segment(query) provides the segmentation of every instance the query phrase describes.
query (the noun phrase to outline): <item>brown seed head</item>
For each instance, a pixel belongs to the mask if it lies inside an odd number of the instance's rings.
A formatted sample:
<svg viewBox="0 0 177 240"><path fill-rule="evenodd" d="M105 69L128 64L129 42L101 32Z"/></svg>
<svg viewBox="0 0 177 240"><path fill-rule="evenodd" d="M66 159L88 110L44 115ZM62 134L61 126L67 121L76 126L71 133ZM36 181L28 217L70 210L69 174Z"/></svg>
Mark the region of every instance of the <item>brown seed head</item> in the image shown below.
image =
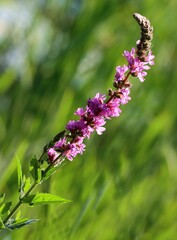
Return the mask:
<svg viewBox="0 0 177 240"><path fill-rule="evenodd" d="M151 49L151 42L153 38L153 27L152 27L150 22L147 18L143 16L138 13L134 13L133 16L136 20L140 26L141 28L141 37L139 41L137 43L137 55L141 61L146 61L146 57L148 53Z"/></svg>

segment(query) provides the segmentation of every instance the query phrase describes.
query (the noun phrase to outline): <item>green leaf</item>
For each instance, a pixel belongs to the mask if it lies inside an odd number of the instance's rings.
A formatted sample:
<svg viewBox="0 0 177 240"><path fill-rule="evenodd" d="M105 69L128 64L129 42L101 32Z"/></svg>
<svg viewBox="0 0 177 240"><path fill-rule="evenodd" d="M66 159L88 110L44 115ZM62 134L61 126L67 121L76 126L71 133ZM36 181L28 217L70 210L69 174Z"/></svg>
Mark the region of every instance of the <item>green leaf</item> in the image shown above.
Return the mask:
<svg viewBox="0 0 177 240"><path fill-rule="evenodd" d="M28 191L31 185L30 177L26 178L24 175L24 178L23 189L25 193Z"/></svg>
<svg viewBox="0 0 177 240"><path fill-rule="evenodd" d="M5 225L7 226L5 227L9 229L12 230L16 229L21 228L28 225L36 222L40 220L38 219L33 219L21 218L23 219L15 220L9 224Z"/></svg>
<svg viewBox="0 0 177 240"><path fill-rule="evenodd" d="M22 170L20 161L17 157L17 166L18 180L18 184L19 192L21 192L22 188Z"/></svg>
<svg viewBox="0 0 177 240"><path fill-rule="evenodd" d="M25 203L29 204L31 206L41 205L50 204L55 204L53 203L61 204L71 202L71 201L60 197L52 194L44 193L39 193L31 195L30 195L26 197L25 197L21 200Z"/></svg>
<svg viewBox="0 0 177 240"><path fill-rule="evenodd" d="M0 216L0 230L4 228L5 228L5 227L1 218Z"/></svg>
<svg viewBox="0 0 177 240"><path fill-rule="evenodd" d="M29 165L30 172L32 176L35 181L35 182L39 183L41 180L41 174L42 176L41 172L40 165L36 157L34 156L31 161L30 163L30 167Z"/></svg>
<svg viewBox="0 0 177 240"><path fill-rule="evenodd" d="M5 197L5 193L2 193L0 196L0 203L2 203L3 202Z"/></svg>
<svg viewBox="0 0 177 240"><path fill-rule="evenodd" d="M49 178L56 170L56 167L52 166L51 166L50 170L46 171L48 172L42 172L44 173L42 179L45 180Z"/></svg>
<svg viewBox="0 0 177 240"><path fill-rule="evenodd" d="M64 157L63 159L59 165L55 166L53 166L51 165L49 170L48 171L44 171L43 174L42 179L45 180L49 178L54 172L62 167L67 163L70 161L64 161L65 159Z"/></svg>
<svg viewBox="0 0 177 240"><path fill-rule="evenodd" d="M64 137L66 131L64 130L60 132L44 147L44 152L47 152L48 149L54 146L55 142L59 141L60 139Z"/></svg>
<svg viewBox="0 0 177 240"><path fill-rule="evenodd" d="M4 203L0 208L0 214L4 215L4 214L8 212L12 204L12 202L6 202L8 203Z"/></svg>
<svg viewBox="0 0 177 240"><path fill-rule="evenodd" d="M16 215L15 220L19 220L21 216L21 210L19 210Z"/></svg>

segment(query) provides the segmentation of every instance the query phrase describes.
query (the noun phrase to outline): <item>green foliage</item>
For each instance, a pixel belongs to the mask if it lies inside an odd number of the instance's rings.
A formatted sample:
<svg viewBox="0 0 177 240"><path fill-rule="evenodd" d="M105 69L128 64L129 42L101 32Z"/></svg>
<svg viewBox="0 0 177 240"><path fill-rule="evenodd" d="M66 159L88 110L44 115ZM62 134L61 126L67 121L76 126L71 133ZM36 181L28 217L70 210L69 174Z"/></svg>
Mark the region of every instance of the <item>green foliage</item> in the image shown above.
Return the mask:
<svg viewBox="0 0 177 240"><path fill-rule="evenodd" d="M31 184L31 182L30 177L28 177L26 178L24 174L23 179L23 194L27 193L30 188Z"/></svg>
<svg viewBox="0 0 177 240"><path fill-rule="evenodd" d="M39 163L36 157L34 156L31 161L30 164L29 169L31 174L33 178L36 183L39 183L41 180L42 175Z"/></svg>
<svg viewBox="0 0 177 240"><path fill-rule="evenodd" d="M0 216L0 231L4 228L6 227L4 226L2 218Z"/></svg>
<svg viewBox="0 0 177 240"><path fill-rule="evenodd" d="M57 168L53 166L50 166L50 169L46 172L42 172L42 176L43 180L47 180L52 174L56 172Z"/></svg>
<svg viewBox="0 0 177 240"><path fill-rule="evenodd" d="M23 198L23 200L22 198L23 203L29 204L31 206L41 205L50 204L55 204L53 203L61 204L71 202L70 200L67 200L58 196L52 194L46 193L36 193L38 194L33 194Z"/></svg>
<svg viewBox="0 0 177 240"><path fill-rule="evenodd" d="M9 211L12 204L12 202L8 202L1 205L3 206L0 206L0 215L4 215L5 214L9 212L7 211Z"/></svg>
<svg viewBox="0 0 177 240"><path fill-rule="evenodd" d="M23 219L26 215L29 219L38 218L42 220L17 231L1 231L0 239L22 240L45 239L49 240L108 239L130 240L135 239L147 240L151 239L160 240L171 240L176 239L177 220L176 216L177 208L177 193L176 189L177 181L177 113L176 108L177 96L176 91L177 87L176 54L177 49L176 20L177 1L156 1L150 0L124 1L120 0L104 1L40 1L25 1L25 5L18 1L1 1L0 5L5 14L0 14L0 64L1 68L0 85L0 144L1 148L0 159L1 166L0 173L0 192L6 192L7 202L11 201L15 202L18 198L17 191L16 154L21 162L25 176L28 171L29 162L35 153L38 158L43 151L43 147L59 132L63 130L68 120L77 118L73 114L76 108L85 106L87 99L94 96L98 92L105 93L111 86L114 77L116 65L123 65L125 62L122 56L123 49L130 50L140 36L139 29L132 16L132 12L138 12L148 17L154 26L153 50L156 57L156 64L148 73L146 81L142 84L132 77L131 102L122 108L122 113L120 117L111 121L106 125L107 131L101 136L93 136L86 142L87 146L85 153L63 167L49 178L35 191L52 192L73 200L72 204L57 205L53 204L39 208L22 207ZM30 186L28 178L23 176L22 181L26 192Z"/></svg>
<svg viewBox="0 0 177 240"><path fill-rule="evenodd" d="M36 219L33 219L21 218L23 219L13 220L12 219L11 223L6 225L6 228L10 230L18 229L23 227L26 226L31 225L29 224L35 223L40 220Z"/></svg>

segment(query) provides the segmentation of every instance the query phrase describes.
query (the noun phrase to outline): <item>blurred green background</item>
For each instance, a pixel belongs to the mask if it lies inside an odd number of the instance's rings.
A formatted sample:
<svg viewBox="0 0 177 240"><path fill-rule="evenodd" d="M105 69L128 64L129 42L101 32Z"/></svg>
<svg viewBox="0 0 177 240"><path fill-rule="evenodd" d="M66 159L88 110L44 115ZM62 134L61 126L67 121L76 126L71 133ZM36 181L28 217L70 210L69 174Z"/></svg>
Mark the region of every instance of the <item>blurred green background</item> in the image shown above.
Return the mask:
<svg viewBox="0 0 177 240"><path fill-rule="evenodd" d="M126 63L121 53L125 50L129 50L133 47L140 36L140 29L132 16L133 12L138 12L150 19L154 27L153 51L156 57L155 64L149 72L143 84L133 77L132 81L133 85L131 93L132 100L129 104L122 107L122 115L118 118L108 122L106 126L107 130L102 136L93 135L87 143L87 148L83 156L79 156L72 162L66 165L38 190L62 196L73 201L72 203L58 206L27 208L22 206L22 217L41 218L38 223L12 232L4 231L0 232L0 239L7 240L51 240L55 239L110 240L175 240L177 235L177 109L177 29L176 25L177 17L177 1L131 0L112 0L108 1L98 0L49 0L23 1L1 0L0 7L0 157L0 192L6 192L6 199L16 202L18 198L17 187L16 156L22 163L24 172L28 174L28 165L31 158L35 153L39 157L44 145L63 129L68 121L74 118L73 112L79 107L85 106L88 97L93 97L97 92L106 93L107 89L112 86L116 66Z"/></svg>

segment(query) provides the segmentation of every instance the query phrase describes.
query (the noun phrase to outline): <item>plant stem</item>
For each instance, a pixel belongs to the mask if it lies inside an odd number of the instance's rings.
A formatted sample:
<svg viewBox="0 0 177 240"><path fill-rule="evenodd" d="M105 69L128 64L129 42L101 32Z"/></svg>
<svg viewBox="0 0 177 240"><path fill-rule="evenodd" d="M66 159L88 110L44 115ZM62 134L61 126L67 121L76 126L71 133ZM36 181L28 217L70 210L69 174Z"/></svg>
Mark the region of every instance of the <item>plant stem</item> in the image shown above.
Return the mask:
<svg viewBox="0 0 177 240"><path fill-rule="evenodd" d="M23 198L21 198L18 202L14 207L10 213L8 215L3 222L4 224L5 225L12 216L13 216L23 203L22 199L24 198L25 197L26 197L36 188L39 183L34 182L31 186L30 188L23 197Z"/></svg>
<svg viewBox="0 0 177 240"><path fill-rule="evenodd" d="M3 222L5 226L6 223L7 225L8 220L12 217L21 206L23 203L23 198L27 197L38 185L44 181L44 178L47 173L51 168L53 165L53 163L52 163L48 165L44 171L44 174L42 180L39 182L34 182L29 189L24 195L22 198L20 198L18 202L11 211L8 215ZM61 155L53 162L55 163L61 156Z"/></svg>
<svg viewBox="0 0 177 240"><path fill-rule="evenodd" d="M15 213L20 207L22 204L21 200L19 200L19 201L15 206L10 213L5 219L3 222L4 226L8 221Z"/></svg>

